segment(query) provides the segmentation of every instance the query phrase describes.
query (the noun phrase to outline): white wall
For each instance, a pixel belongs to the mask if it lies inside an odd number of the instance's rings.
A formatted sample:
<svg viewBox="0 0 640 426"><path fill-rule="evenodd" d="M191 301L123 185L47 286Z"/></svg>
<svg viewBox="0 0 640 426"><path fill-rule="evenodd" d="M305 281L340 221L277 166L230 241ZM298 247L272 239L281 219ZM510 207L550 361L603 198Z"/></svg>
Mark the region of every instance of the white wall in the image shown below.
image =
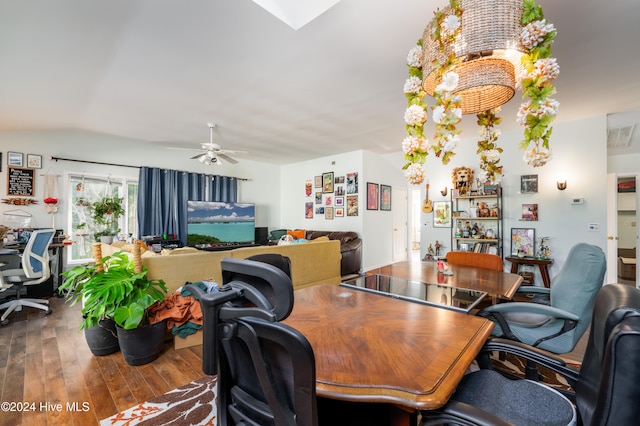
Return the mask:
<svg viewBox="0 0 640 426"><path fill-rule="evenodd" d="M392 258L392 211L366 210L366 182L391 185L393 198L393 187L405 187L406 183L400 170L382 157L367 151L355 151L282 166L281 177L282 199L282 214L281 227L289 229L297 228L302 229L346 231L357 232L363 239L363 266L364 270L390 263ZM312 180L326 172L334 172L334 176L344 176L348 173L357 172L359 181L359 215L354 217L337 217L332 220L316 215L311 219L305 219L304 208L305 202L314 201L315 187L310 198L305 196L305 181ZM392 197L392 209L394 201Z"/></svg>
<svg viewBox="0 0 640 426"><path fill-rule="evenodd" d="M571 247L578 242L586 242L597 245L606 251L606 119L605 115L582 120L555 123L551 144L554 155L553 160L543 167L535 168L529 166L522 160L523 152L517 148L522 136L522 131L503 132L497 144L504 149L501 161L504 173L502 181L503 191L503 247L507 255L510 247L510 228L536 228L536 237L548 236L554 262L551 268L552 277L560 269ZM455 167L466 166L479 171L476 151L476 128L463 129L462 140L455 155L448 165L443 165L438 158L430 154L425 165L430 186L429 198L435 201L449 199L450 193L444 198L439 192L445 185L450 189L452 185L451 172ZM450 228L433 228L433 215L421 213L421 257L425 254L428 246L437 240L444 245L443 254L451 249ZM520 194L520 175L537 174L539 190L537 194ZM522 203L537 203L539 207L539 220L535 222L521 222ZM567 179L567 189L563 191L556 190L557 175L564 175ZM586 201L581 205L571 205L571 198L582 197ZM597 224L600 230L593 232L588 230L590 224ZM425 185L421 185L421 195L425 197ZM505 262L508 270L510 262Z"/></svg>
<svg viewBox="0 0 640 426"><path fill-rule="evenodd" d="M41 174L59 174L60 196L61 200L56 218L56 227L65 227L67 211L63 197L69 192L64 180L65 172L108 175L115 177L128 177L137 179L139 170L135 168L108 166L75 162L61 161L57 162L49 160L51 156L108 163L122 164L136 166L148 166L238 177L249 180L239 182L239 201L256 202L256 225L273 227L279 224L280 206L280 192L278 187L280 167L257 162L249 157L237 158L241 161L237 165L205 166L190 158L194 152L179 150L170 150L164 147L144 142L88 132L59 130L61 131L22 131L0 132L0 150L3 154L2 167L0 174L0 198L6 198L7 151L13 151L41 155L43 159L42 169L36 170L35 190L34 199L39 201L39 205L23 206L18 208L33 214L32 226L37 227L49 226L51 221L43 206L43 178ZM0 204L0 225L3 212L17 208L11 205Z"/></svg>

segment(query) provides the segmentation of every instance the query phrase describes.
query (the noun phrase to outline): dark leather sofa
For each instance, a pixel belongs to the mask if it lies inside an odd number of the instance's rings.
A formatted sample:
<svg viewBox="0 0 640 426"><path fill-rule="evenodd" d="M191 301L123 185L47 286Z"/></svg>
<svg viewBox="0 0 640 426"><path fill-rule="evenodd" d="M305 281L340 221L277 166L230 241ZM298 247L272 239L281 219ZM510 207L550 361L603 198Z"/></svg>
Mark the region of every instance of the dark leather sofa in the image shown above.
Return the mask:
<svg viewBox="0 0 640 426"><path fill-rule="evenodd" d="M326 231L306 230L305 239L312 240L324 236L328 237L331 240L339 240L341 244L341 274L343 278L355 274L360 274L362 259L362 240L356 232L346 231Z"/></svg>

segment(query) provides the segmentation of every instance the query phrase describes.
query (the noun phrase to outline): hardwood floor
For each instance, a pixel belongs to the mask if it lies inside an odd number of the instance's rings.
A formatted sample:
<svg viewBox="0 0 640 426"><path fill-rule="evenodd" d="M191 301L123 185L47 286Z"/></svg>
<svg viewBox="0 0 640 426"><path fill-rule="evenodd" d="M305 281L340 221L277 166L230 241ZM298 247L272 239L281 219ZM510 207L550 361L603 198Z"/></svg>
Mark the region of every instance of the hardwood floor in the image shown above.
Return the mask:
<svg viewBox="0 0 640 426"><path fill-rule="evenodd" d="M121 353L98 357L92 355L85 341L84 334L78 330L81 318L79 306L69 307L62 298L50 297L53 313L46 317L43 311L27 308L10 317L10 324L0 328L0 403L17 402L27 405L23 411L7 411L3 405L0 415L0 425L14 426L19 425L98 425L100 420L158 396L203 376L201 368L202 345L174 351L172 342L167 342L163 354L153 363L135 367L126 364Z"/></svg>

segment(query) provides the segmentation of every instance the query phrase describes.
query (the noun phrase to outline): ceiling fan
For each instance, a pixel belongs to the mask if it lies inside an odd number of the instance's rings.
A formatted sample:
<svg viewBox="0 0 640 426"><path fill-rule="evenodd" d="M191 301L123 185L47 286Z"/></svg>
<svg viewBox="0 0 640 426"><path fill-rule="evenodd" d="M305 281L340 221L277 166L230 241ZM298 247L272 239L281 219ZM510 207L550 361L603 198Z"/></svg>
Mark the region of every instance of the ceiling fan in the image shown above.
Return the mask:
<svg viewBox="0 0 640 426"><path fill-rule="evenodd" d="M213 142L213 130L217 125L214 123L208 123L210 130L210 142L201 144L201 153L190 158L195 159L206 165L210 165L213 164L222 165L223 160L228 162L231 164L235 164L239 162L228 155L231 154L235 154L246 153L246 151L238 151L221 149L220 145Z"/></svg>

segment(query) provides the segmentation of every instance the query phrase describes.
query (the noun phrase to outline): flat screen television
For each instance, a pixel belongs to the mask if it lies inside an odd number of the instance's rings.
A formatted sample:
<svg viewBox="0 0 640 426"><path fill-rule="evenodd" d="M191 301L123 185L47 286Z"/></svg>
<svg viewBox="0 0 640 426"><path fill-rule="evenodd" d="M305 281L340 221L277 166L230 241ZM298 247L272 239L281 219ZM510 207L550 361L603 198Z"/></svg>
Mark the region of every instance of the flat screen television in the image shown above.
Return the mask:
<svg viewBox="0 0 640 426"><path fill-rule="evenodd" d="M255 235L255 204L249 203L211 202L207 201L187 201L187 242L188 246L209 245L249 245L254 243Z"/></svg>

